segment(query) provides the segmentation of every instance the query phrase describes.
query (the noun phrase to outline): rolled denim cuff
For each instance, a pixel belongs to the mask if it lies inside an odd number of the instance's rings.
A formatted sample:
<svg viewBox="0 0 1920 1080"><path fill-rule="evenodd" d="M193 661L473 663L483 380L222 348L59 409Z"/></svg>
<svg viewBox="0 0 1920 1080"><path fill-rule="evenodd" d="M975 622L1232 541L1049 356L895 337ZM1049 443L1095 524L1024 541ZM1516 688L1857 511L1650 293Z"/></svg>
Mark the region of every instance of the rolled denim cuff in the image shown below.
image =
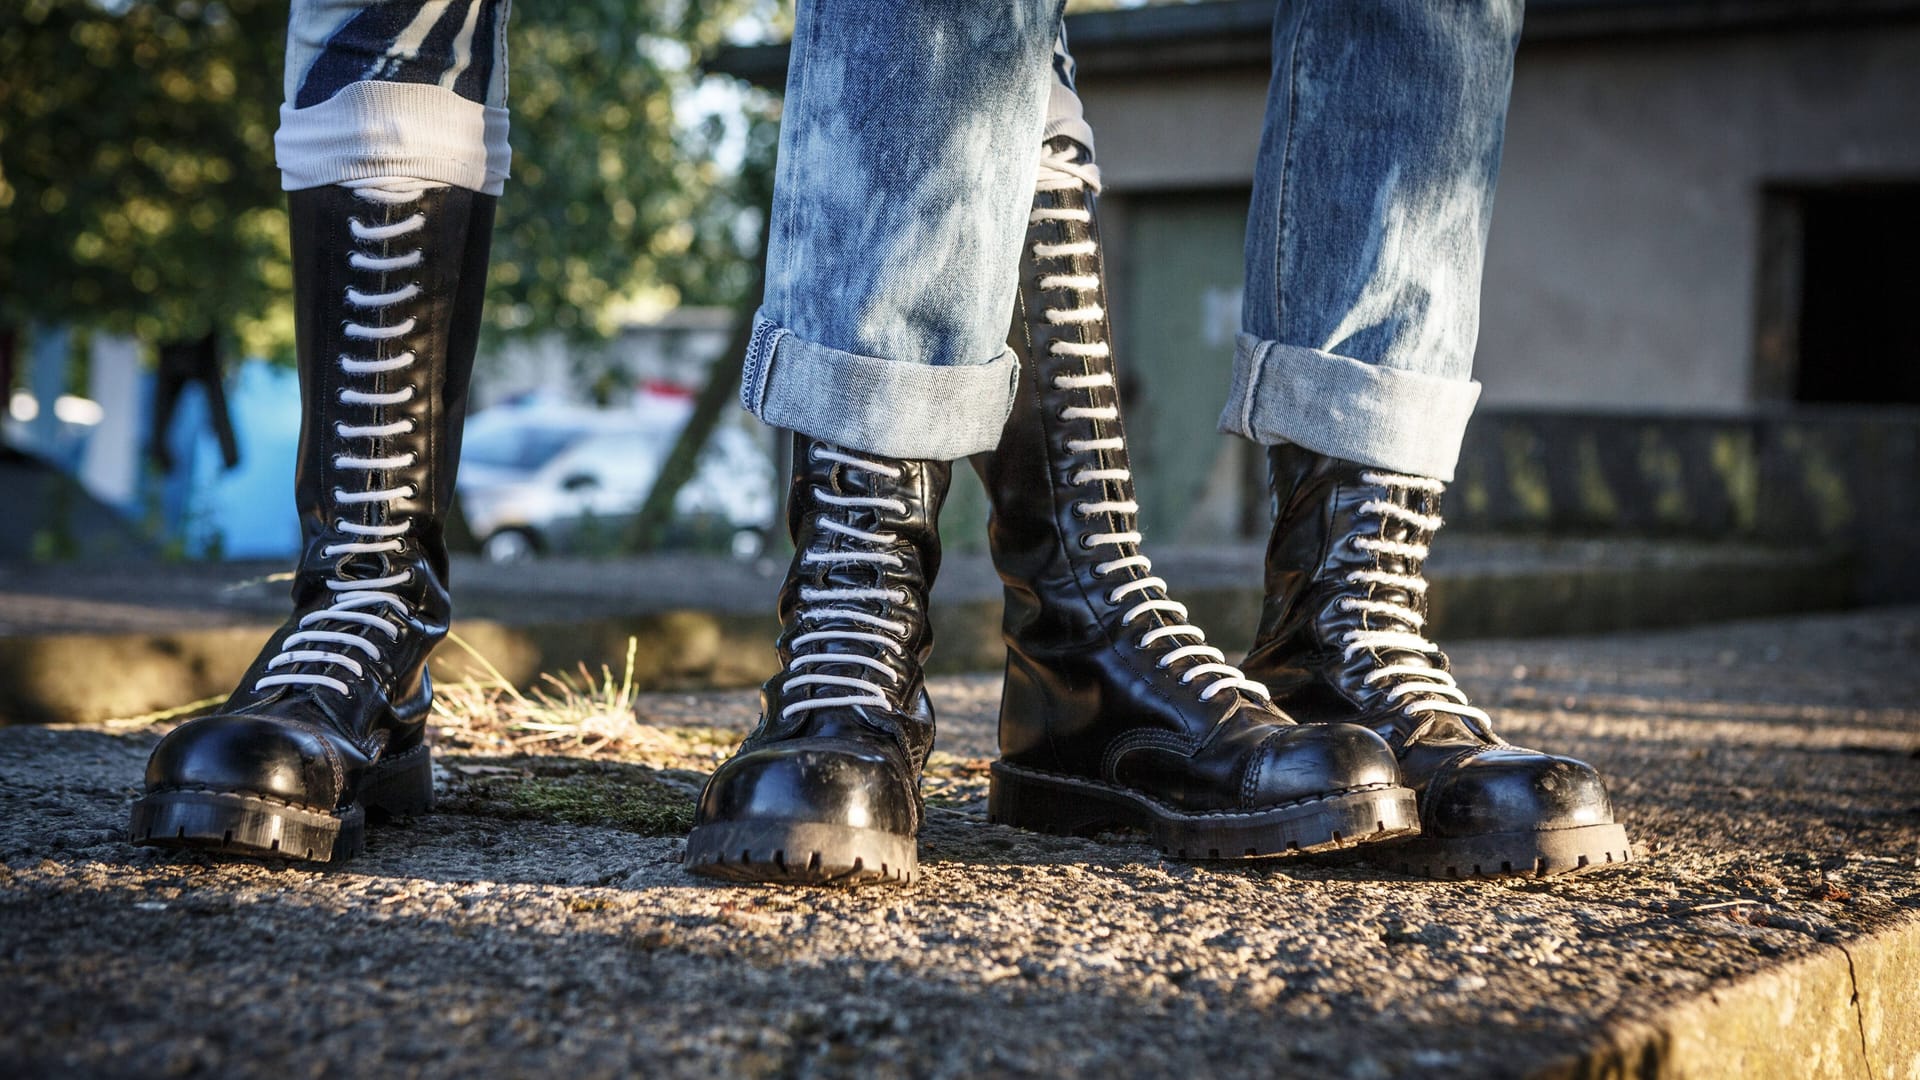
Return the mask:
<svg viewBox="0 0 1920 1080"><path fill-rule="evenodd" d="M997 447L1013 401L1019 365L1009 348L983 364L937 366L896 361L847 352L804 340L762 315L757 316L742 370L742 406L765 422L849 449L890 457L923 460L954 460Z"/></svg>
<svg viewBox="0 0 1920 1080"><path fill-rule="evenodd" d="M1321 454L1389 470L1451 482L1467 425L1480 393L1480 383L1389 368L1305 347L1281 344L1243 333L1238 336L1230 395L1219 428L1266 445L1289 442Z"/></svg>

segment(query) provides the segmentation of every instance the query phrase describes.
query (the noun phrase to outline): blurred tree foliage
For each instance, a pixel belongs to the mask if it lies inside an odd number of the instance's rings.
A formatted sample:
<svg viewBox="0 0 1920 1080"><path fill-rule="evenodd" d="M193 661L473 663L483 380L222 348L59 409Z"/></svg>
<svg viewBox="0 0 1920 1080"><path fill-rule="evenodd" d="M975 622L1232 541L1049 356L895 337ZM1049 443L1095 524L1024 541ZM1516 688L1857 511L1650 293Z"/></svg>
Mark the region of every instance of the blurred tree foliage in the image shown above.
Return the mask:
<svg viewBox="0 0 1920 1080"><path fill-rule="evenodd" d="M281 95L286 0L0 0L0 334L34 320L106 328L160 342L219 332L248 355L290 356L292 328L286 222L272 142ZM734 175L713 160L727 124L681 122L675 109L697 85L696 59L744 18L771 19L774 0L568 0L516 6L509 30L515 158L496 232L487 317L494 332L557 330L588 337L610 332L627 313L679 302L734 303L750 282L759 207L738 197ZM744 159L755 168L770 158L773 103L749 98Z"/></svg>

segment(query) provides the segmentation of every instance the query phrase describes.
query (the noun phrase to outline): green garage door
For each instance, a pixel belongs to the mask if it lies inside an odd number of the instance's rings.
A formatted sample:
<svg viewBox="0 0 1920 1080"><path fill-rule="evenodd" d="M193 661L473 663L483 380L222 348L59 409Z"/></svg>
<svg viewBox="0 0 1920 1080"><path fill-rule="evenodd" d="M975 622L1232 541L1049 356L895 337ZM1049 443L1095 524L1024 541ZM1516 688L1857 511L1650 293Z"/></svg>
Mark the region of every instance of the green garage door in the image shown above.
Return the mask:
<svg viewBox="0 0 1920 1080"><path fill-rule="evenodd" d="M1217 422L1229 380L1243 284L1243 235L1249 195L1244 190L1196 194L1131 196L1115 207L1118 264L1110 268L1122 378L1134 391L1127 400L1127 419L1147 535L1155 542L1208 545L1226 542L1264 527L1259 504L1247 505L1252 454L1242 440L1217 433Z"/></svg>

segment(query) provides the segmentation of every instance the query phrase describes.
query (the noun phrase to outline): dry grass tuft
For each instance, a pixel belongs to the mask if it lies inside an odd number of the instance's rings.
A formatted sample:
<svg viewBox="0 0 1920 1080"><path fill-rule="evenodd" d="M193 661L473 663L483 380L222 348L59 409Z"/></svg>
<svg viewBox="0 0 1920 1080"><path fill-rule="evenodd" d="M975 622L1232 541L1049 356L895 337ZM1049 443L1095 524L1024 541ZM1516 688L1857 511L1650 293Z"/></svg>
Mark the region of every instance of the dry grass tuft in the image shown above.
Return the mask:
<svg viewBox="0 0 1920 1080"><path fill-rule="evenodd" d="M618 680L604 664L597 675L582 663L574 673L541 673L536 684L524 693L515 688L490 661L457 635L449 633L448 640L466 652L489 677L435 687L434 709L441 729L476 734L504 729L505 741L522 750L557 749L587 757L605 750L632 748L647 741L648 727L640 723L635 712L634 668L638 639L628 639L623 673Z"/></svg>

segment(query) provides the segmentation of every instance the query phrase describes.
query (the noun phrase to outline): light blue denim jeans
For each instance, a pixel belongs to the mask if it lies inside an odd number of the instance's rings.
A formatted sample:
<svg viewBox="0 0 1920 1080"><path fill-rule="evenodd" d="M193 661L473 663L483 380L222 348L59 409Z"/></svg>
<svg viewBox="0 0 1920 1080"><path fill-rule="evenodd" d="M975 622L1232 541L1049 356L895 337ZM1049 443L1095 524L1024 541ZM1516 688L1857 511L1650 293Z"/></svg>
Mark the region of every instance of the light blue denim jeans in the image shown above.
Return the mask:
<svg viewBox="0 0 1920 1080"><path fill-rule="evenodd" d="M855 449L898 457L953 459L994 447L1011 401L1014 364L1004 345L1041 136L1082 127L1065 57L1048 58L1059 28L1055 1L985 5L977 0L802 0L796 25L777 170L766 294L746 361L742 403L766 422ZM1275 16L1273 75L1247 239L1247 291L1234 379L1221 427L1265 443L1287 442L1380 467L1449 480L1479 387L1470 378L1483 258L1522 0L1283 0Z"/></svg>
<svg viewBox="0 0 1920 1080"><path fill-rule="evenodd" d="M1480 386L1470 378L1477 335L1482 268L1521 18L1522 0L1288 0L1277 9L1273 38L1273 69L1246 241L1246 284L1233 378L1220 428L1270 445L1284 440L1330 456L1449 481Z"/></svg>
<svg viewBox="0 0 1920 1080"><path fill-rule="evenodd" d="M1051 86L1050 60L1063 0L802 0L798 7L782 118L763 299L745 361L741 396L747 409L766 422L853 449L902 458L955 459L995 446L1011 404L1017 365L1005 342Z"/></svg>

